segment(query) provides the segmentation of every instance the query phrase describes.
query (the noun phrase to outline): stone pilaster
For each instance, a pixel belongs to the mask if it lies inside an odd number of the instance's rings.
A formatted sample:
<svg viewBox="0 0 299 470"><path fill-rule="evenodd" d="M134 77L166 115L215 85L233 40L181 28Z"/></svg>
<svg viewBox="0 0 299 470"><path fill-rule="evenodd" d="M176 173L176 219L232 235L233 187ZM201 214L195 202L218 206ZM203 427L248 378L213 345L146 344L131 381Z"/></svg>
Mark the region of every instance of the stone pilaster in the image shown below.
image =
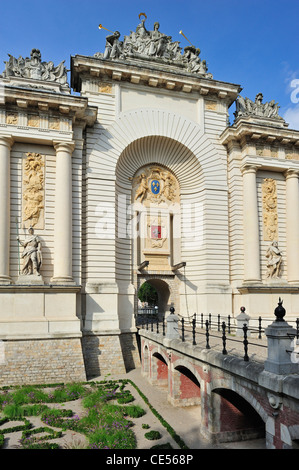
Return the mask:
<svg viewBox="0 0 299 470"><path fill-rule="evenodd" d="M10 152L13 141L10 136L0 136L0 284L10 284L11 280L9 274L10 239Z"/></svg>
<svg viewBox="0 0 299 470"><path fill-rule="evenodd" d="M56 176L55 199L55 224L54 247L54 274L51 282L63 284L73 283L72 272L72 153L74 149L74 142L54 142L54 147L56 151Z"/></svg>
<svg viewBox="0 0 299 470"><path fill-rule="evenodd" d="M299 172L297 171L288 170L286 173L286 223L287 245L287 267L288 283L299 283L299 205L299 184L298 180Z"/></svg>
<svg viewBox="0 0 299 470"><path fill-rule="evenodd" d="M244 225L243 229L244 237L244 282L261 282L260 265L259 227L258 216L258 205L256 181L256 173L259 166L251 165L246 165L242 168L243 180L243 221Z"/></svg>

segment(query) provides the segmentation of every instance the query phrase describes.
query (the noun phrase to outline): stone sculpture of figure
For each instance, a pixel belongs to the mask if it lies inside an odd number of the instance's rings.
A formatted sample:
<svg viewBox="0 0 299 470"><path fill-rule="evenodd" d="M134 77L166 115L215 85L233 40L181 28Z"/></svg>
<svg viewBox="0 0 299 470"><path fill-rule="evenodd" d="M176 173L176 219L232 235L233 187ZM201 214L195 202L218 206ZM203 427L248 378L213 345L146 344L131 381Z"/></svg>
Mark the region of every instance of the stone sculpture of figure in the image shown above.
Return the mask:
<svg viewBox="0 0 299 470"><path fill-rule="evenodd" d="M41 60L41 53L39 49L32 49L30 56L31 56L29 61L29 59L25 60L25 65L24 69L25 75L29 78L41 80L44 68L42 63Z"/></svg>
<svg viewBox="0 0 299 470"><path fill-rule="evenodd" d="M28 228L29 236L26 237L24 243L17 237L19 244L24 247L22 255L23 260L23 264L22 275L30 275L34 274L40 277L40 270L42 262L41 246L41 242L38 236L34 235L34 229L31 227Z"/></svg>
<svg viewBox="0 0 299 470"><path fill-rule="evenodd" d="M277 278L280 276L280 272L282 260L282 256L281 252L278 247L278 243L277 241L273 241L271 245L269 247L266 253L266 257L268 258L267 269L268 267L267 277L273 279L273 278Z"/></svg>
<svg viewBox="0 0 299 470"><path fill-rule="evenodd" d="M169 38L164 34L159 31L160 24L157 21L154 25L154 31L151 32L151 41L148 53L150 57L151 56L162 57L166 49L166 45L167 41Z"/></svg>
<svg viewBox="0 0 299 470"><path fill-rule="evenodd" d="M140 201L142 202L145 197L148 190L148 186L146 176L144 173L142 173L139 178L140 183L138 188L136 191L135 199L136 201L139 197L141 198Z"/></svg>
<svg viewBox="0 0 299 470"><path fill-rule="evenodd" d="M184 48L183 61L187 66L188 71L193 72L198 72L200 69L200 67L201 59L199 58L200 50L201 49L197 49L193 46L187 46Z"/></svg>
<svg viewBox="0 0 299 470"><path fill-rule="evenodd" d="M142 19L140 24L137 26L136 31L136 35L141 37L145 37L149 34L147 30L146 29L145 24L146 18Z"/></svg>
<svg viewBox="0 0 299 470"><path fill-rule="evenodd" d="M238 96L236 103L236 108L235 117L237 118L243 115L249 116L250 115L276 119L283 120L283 118L278 115L279 108L278 104L273 100L269 102L263 103L263 93L258 93L255 98L255 102L246 97L245 100L242 96Z"/></svg>
<svg viewBox="0 0 299 470"><path fill-rule="evenodd" d="M120 32L116 31L111 35L106 37L106 46L104 54L104 59L108 59L109 58L114 59L120 57L122 53L123 45L122 41L119 41L120 36Z"/></svg>
<svg viewBox="0 0 299 470"><path fill-rule="evenodd" d="M56 82L68 88L67 81L67 70L64 64L65 61L61 62L56 68L53 62L42 62L41 57L41 53L39 49L32 49L31 51L30 58L26 57L25 59L21 56L17 59L10 55L9 56L9 61L5 62L5 70L2 74L3 78L16 77L45 81Z"/></svg>
<svg viewBox="0 0 299 470"><path fill-rule="evenodd" d="M207 72L207 65L205 61L201 61L199 57L200 50L191 45L192 53L189 47L185 48L184 54L182 54L182 49L179 41L172 41L172 37L165 34L159 31L160 26L158 22L154 23L154 30L147 30L145 26L145 17L138 25L135 31L130 31L130 35L125 35L123 41L119 41L120 34L116 32L111 35L106 37L106 45L104 53L97 52L94 56L99 59L113 59L117 58L124 59L137 59L155 61L161 64L165 64L175 66L186 69L189 72L205 76L207 78L214 78L211 74Z"/></svg>

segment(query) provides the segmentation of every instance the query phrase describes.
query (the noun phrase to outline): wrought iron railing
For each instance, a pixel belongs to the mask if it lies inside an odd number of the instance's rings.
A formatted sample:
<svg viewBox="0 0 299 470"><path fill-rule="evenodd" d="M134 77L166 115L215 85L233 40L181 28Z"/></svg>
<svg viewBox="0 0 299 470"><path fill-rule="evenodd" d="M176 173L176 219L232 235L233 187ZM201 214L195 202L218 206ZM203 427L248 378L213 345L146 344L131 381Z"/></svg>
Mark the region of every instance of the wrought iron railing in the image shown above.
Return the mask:
<svg viewBox="0 0 299 470"><path fill-rule="evenodd" d="M265 329L263 323L269 324L269 319L262 319L260 316L257 320L257 327L249 327L246 322L241 327L236 324L235 319L229 315L225 316L208 314L206 317L202 313L199 318L194 314L192 318L186 318L178 315L178 334L182 342L191 342L193 346L202 345L204 349L209 349L220 346L223 355L228 355L228 344L235 344L234 354L243 356L244 361L248 362L250 360L249 349L263 348L264 352L267 350L267 344L265 340ZM162 321L157 317L153 317L145 316L139 325L147 330L166 336L166 322L164 317ZM299 319L288 321L289 325L293 323L296 331L295 339L299 340ZM259 357L260 353L255 355Z"/></svg>

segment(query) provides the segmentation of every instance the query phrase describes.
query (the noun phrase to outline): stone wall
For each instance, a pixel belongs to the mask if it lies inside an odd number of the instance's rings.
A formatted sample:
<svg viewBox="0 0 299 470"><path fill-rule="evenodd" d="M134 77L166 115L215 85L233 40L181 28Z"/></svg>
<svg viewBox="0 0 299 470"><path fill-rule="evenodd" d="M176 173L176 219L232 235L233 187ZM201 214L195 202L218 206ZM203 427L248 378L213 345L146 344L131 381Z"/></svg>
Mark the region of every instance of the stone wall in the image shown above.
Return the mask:
<svg viewBox="0 0 299 470"><path fill-rule="evenodd" d="M121 335L87 335L82 338L11 340L0 341L0 386L54 383L84 381L109 374L122 374L140 365L139 352L135 334L128 333Z"/></svg>
<svg viewBox="0 0 299 470"><path fill-rule="evenodd" d="M83 352L87 377L89 379L94 377L103 376L103 377L107 374L123 374L127 371L139 365L139 356L137 343L135 334L128 333L120 335L116 334L105 335L87 334L83 336Z"/></svg>
<svg viewBox="0 0 299 470"><path fill-rule="evenodd" d="M0 366L0 386L28 384L35 384L85 381L86 378L80 338L70 338L66 339L47 339L43 340L39 339L21 340L17 341L11 340L1 342L3 351Z"/></svg>

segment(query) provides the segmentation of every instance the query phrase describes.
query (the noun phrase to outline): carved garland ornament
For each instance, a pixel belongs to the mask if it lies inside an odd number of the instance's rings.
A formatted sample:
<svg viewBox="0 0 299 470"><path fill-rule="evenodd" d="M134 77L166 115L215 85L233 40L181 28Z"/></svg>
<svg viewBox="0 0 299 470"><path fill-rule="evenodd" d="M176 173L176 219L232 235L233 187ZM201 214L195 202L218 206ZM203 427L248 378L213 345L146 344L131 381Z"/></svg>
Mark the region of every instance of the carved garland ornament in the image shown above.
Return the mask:
<svg viewBox="0 0 299 470"><path fill-rule="evenodd" d="M264 179L262 186L263 213L263 235L265 241L272 241L278 239L278 222L277 207L277 203L276 180L269 178Z"/></svg>
<svg viewBox="0 0 299 470"><path fill-rule="evenodd" d="M31 226L42 229L44 224L43 216L44 210L44 156L37 153L26 153L27 158L23 162L23 193L22 197L23 201L23 210L22 217L23 227L27 228Z"/></svg>

